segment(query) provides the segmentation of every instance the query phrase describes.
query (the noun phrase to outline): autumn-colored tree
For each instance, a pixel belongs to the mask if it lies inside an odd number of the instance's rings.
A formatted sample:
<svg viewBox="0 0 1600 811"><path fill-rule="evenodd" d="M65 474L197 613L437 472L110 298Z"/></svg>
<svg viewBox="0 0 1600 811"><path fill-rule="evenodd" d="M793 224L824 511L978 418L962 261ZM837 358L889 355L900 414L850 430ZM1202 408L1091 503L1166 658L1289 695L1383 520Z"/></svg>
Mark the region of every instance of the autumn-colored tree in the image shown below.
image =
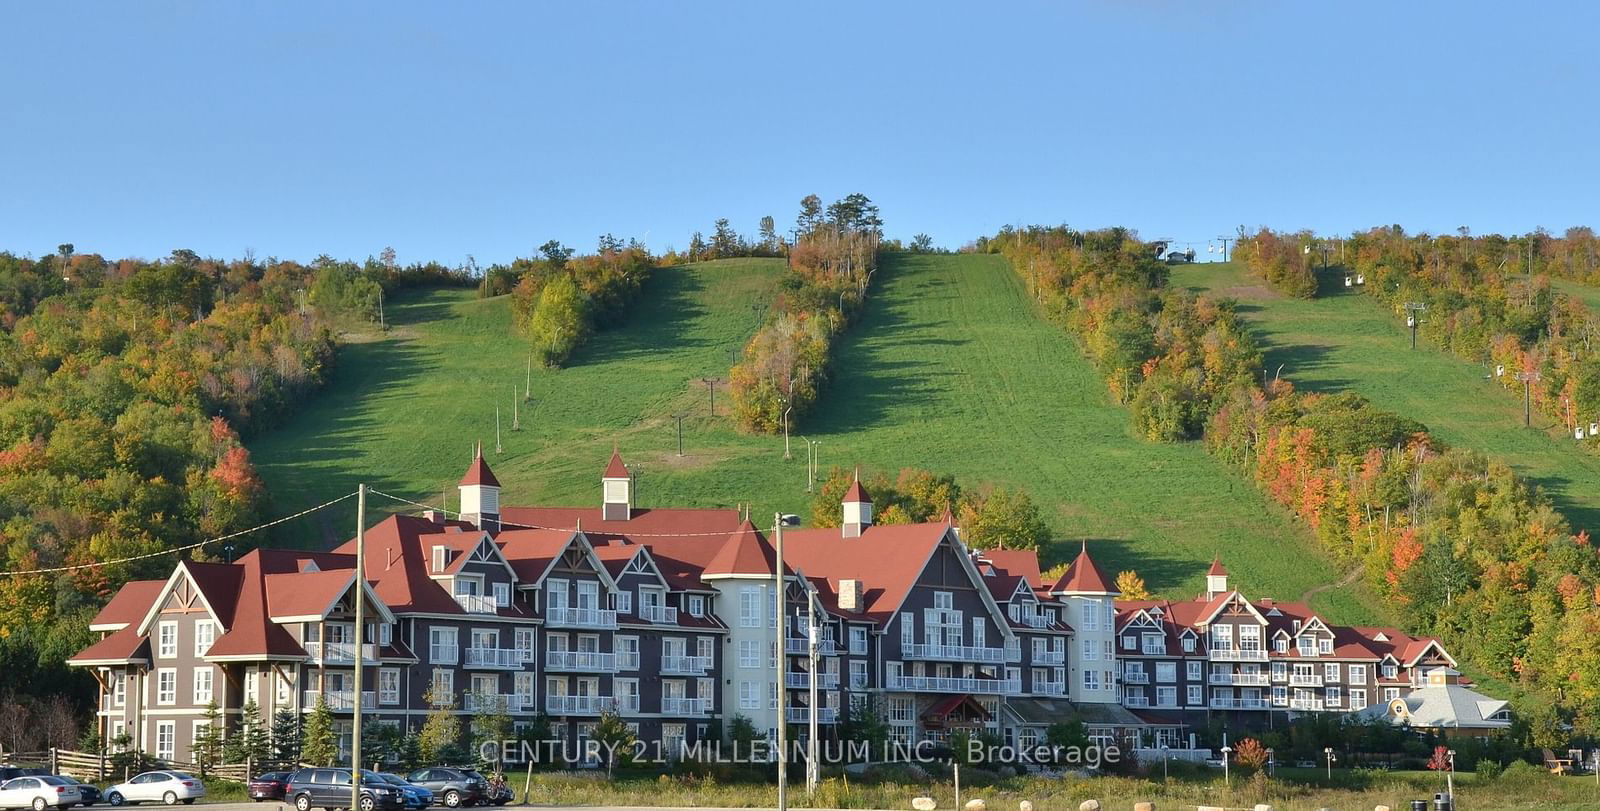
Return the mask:
<svg viewBox="0 0 1600 811"><path fill-rule="evenodd" d="M1242 769L1253 771L1257 771L1265 768L1269 760L1269 755L1265 748L1260 741L1252 737L1240 739L1235 745L1233 755L1236 765Z"/></svg>
<svg viewBox="0 0 1600 811"><path fill-rule="evenodd" d="M1116 587L1121 594L1121 600L1150 600L1150 595L1144 580L1134 570L1123 570L1117 576L1115 582Z"/></svg>

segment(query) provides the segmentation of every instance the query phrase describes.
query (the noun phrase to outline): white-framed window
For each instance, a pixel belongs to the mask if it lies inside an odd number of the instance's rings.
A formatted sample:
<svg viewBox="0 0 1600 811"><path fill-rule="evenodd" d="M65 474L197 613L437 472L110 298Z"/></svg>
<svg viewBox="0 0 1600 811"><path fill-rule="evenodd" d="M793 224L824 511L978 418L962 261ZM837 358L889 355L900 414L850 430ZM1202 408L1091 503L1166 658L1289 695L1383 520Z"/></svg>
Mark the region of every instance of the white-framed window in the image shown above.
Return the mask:
<svg viewBox="0 0 1600 811"><path fill-rule="evenodd" d="M121 707L125 706L127 683L127 674L119 672L111 674L111 691L112 703L114 707Z"/></svg>
<svg viewBox="0 0 1600 811"><path fill-rule="evenodd" d="M1239 628L1239 641L1241 649L1248 650L1261 650L1261 626L1253 625L1241 625Z"/></svg>
<svg viewBox="0 0 1600 811"><path fill-rule="evenodd" d="M274 669L272 678L274 682L274 702L276 707L286 707L291 703L293 694L293 683L283 674Z"/></svg>
<svg viewBox="0 0 1600 811"><path fill-rule="evenodd" d="M756 586L742 586L739 593L740 605L739 621L742 628L761 628L762 608L763 604L762 595L763 589Z"/></svg>
<svg viewBox="0 0 1600 811"><path fill-rule="evenodd" d="M1216 650L1229 650L1233 649L1233 627L1228 625L1214 625L1210 627L1211 647Z"/></svg>
<svg viewBox="0 0 1600 811"><path fill-rule="evenodd" d="M429 650L429 662L436 664L454 664L458 661L459 651L458 630L453 627L430 627L429 632L430 645Z"/></svg>
<svg viewBox="0 0 1600 811"><path fill-rule="evenodd" d="M195 623L195 642L194 653L197 658L205 655L215 640L215 624L209 620L200 620Z"/></svg>
<svg viewBox="0 0 1600 811"><path fill-rule="evenodd" d="M868 634L867 629L859 627L851 627L848 632L849 642L849 652L853 655L866 655L868 651Z"/></svg>
<svg viewBox="0 0 1600 811"><path fill-rule="evenodd" d="M972 619L971 645L974 647L986 647L986 629L983 617L975 615Z"/></svg>
<svg viewBox="0 0 1600 811"><path fill-rule="evenodd" d="M163 621L158 624L158 633L157 658L176 658L177 652L178 624L174 621Z"/></svg>
<svg viewBox="0 0 1600 811"><path fill-rule="evenodd" d="M1202 678L1202 667L1203 663L1196 661L1190 661L1186 663L1187 677L1188 681L1200 681Z"/></svg>
<svg viewBox="0 0 1600 811"><path fill-rule="evenodd" d="M1363 689L1352 689L1349 694L1350 702L1350 709L1357 711L1365 709L1367 705L1367 692Z"/></svg>
<svg viewBox="0 0 1600 811"><path fill-rule="evenodd" d="M1182 640L1182 648L1185 653L1193 653L1195 650L1196 641L1194 636L1185 636Z"/></svg>
<svg viewBox="0 0 1600 811"><path fill-rule="evenodd" d="M1271 700L1274 705L1287 705L1288 701L1288 694L1287 687L1279 685L1271 687Z"/></svg>
<svg viewBox="0 0 1600 811"><path fill-rule="evenodd" d="M776 680L767 682L769 689L769 709L777 710L779 705L779 689Z"/></svg>
<svg viewBox="0 0 1600 811"><path fill-rule="evenodd" d="M715 641L715 637L698 637L696 640L696 656L704 660L708 667L714 659Z"/></svg>
<svg viewBox="0 0 1600 811"><path fill-rule="evenodd" d="M1081 643L1082 645L1082 661L1098 661L1099 657L1099 647L1095 644L1094 640L1087 639L1083 639Z"/></svg>
<svg viewBox="0 0 1600 811"><path fill-rule="evenodd" d="M1342 691L1340 687L1336 686L1330 686L1326 688L1326 702L1329 707L1340 705L1342 698Z"/></svg>
<svg viewBox="0 0 1600 811"><path fill-rule="evenodd" d="M177 671L173 668L162 668L157 670L157 683L156 700L157 704L166 705L176 704L176 696Z"/></svg>
<svg viewBox="0 0 1600 811"><path fill-rule="evenodd" d="M638 670L640 661L640 641L638 636L617 636L614 640L614 648L617 652L617 665L620 670Z"/></svg>
<svg viewBox="0 0 1600 811"><path fill-rule="evenodd" d="M1340 667L1338 663L1324 663L1324 677L1326 681L1334 682L1339 680L1340 672Z"/></svg>
<svg viewBox="0 0 1600 811"><path fill-rule="evenodd" d="M514 632L514 647L519 653L518 659L522 662L532 662L536 659L535 646L535 633L533 628L516 628Z"/></svg>
<svg viewBox="0 0 1600 811"><path fill-rule="evenodd" d="M547 581L546 589L547 593L547 606L551 611L564 609L568 607L570 590L569 589L569 581L565 579L553 578Z"/></svg>
<svg viewBox="0 0 1600 811"><path fill-rule="evenodd" d="M907 646L915 644L914 621L914 616L912 612L902 612L900 616L901 644L903 649Z"/></svg>
<svg viewBox="0 0 1600 811"><path fill-rule="evenodd" d="M383 704L398 704L400 696L400 670L396 668L381 668L378 672L378 701Z"/></svg>
<svg viewBox="0 0 1600 811"><path fill-rule="evenodd" d="M615 608L621 613L627 614L632 613L632 591L620 590L613 593L613 598L615 602Z"/></svg>
<svg viewBox="0 0 1600 811"><path fill-rule="evenodd" d="M1173 707L1177 706L1177 691L1175 686L1156 686L1156 702L1158 707Z"/></svg>
<svg viewBox="0 0 1600 811"><path fill-rule="evenodd" d="M1198 706L1204 704L1203 693L1203 686L1192 684L1187 686L1187 704L1191 706Z"/></svg>
<svg viewBox="0 0 1600 811"><path fill-rule="evenodd" d="M618 678L613 680L614 694L622 712L637 712L640 705L640 691L638 679L634 678Z"/></svg>
<svg viewBox="0 0 1600 811"><path fill-rule="evenodd" d="M212 668L208 666L201 666L193 669L193 698L196 705L203 706L212 701L214 673Z"/></svg>
<svg viewBox="0 0 1600 811"><path fill-rule="evenodd" d="M1157 682L1172 683L1176 681L1176 662L1164 661L1162 662L1157 662L1155 666L1155 677Z"/></svg>
<svg viewBox="0 0 1600 811"><path fill-rule="evenodd" d="M889 702L889 721L893 724L911 724L915 722L915 715L913 703L913 699L909 697L890 697Z"/></svg>
<svg viewBox="0 0 1600 811"><path fill-rule="evenodd" d="M1385 702L1389 702L1399 697L1400 692L1399 688L1384 688L1384 698Z"/></svg>
<svg viewBox="0 0 1600 811"><path fill-rule="evenodd" d="M688 595L688 612L694 616L703 616L705 612L705 599L703 595Z"/></svg>
<svg viewBox="0 0 1600 811"><path fill-rule="evenodd" d="M739 684L739 707L743 709L756 710L760 708L759 684L755 681L741 680Z"/></svg>
<svg viewBox="0 0 1600 811"><path fill-rule="evenodd" d="M1135 650L1137 646L1135 636L1131 635L1124 635L1122 638L1122 645L1125 650Z"/></svg>
<svg viewBox="0 0 1600 811"><path fill-rule="evenodd" d="M158 759L167 760L175 760L176 748L175 729L176 721L158 721L156 725L156 755Z"/></svg>
<svg viewBox="0 0 1600 811"><path fill-rule="evenodd" d="M535 694L537 681L535 672L520 671L514 674L514 693L517 699L517 703L521 705L525 711L535 706L536 700ZM618 679L616 684L624 680Z"/></svg>
<svg viewBox="0 0 1600 811"><path fill-rule="evenodd" d="M1279 653L1287 653L1288 649L1288 641L1286 637L1280 636L1274 639L1274 650Z"/></svg>
<svg viewBox="0 0 1600 811"><path fill-rule="evenodd" d="M1316 638L1311 636L1302 636L1297 638L1297 647L1298 653L1302 656L1316 656L1318 653L1318 647Z"/></svg>
<svg viewBox="0 0 1600 811"><path fill-rule="evenodd" d="M1166 652L1165 636L1154 634L1144 634L1142 637L1142 652L1149 655L1164 655Z"/></svg>
<svg viewBox="0 0 1600 811"><path fill-rule="evenodd" d="M1366 684L1366 666L1358 664L1350 664L1348 667L1348 682L1352 684Z"/></svg>
<svg viewBox="0 0 1600 811"><path fill-rule="evenodd" d="M392 645L393 624L388 623L378 623L378 644L382 646L388 646Z"/></svg>
<svg viewBox="0 0 1600 811"><path fill-rule="evenodd" d="M1084 599L1084 608L1083 612L1084 620L1084 630L1094 632L1099 630L1099 620L1100 614L1098 601L1094 599Z"/></svg>
<svg viewBox="0 0 1600 811"><path fill-rule="evenodd" d="M853 660L849 662L849 689L863 689L867 687L867 662L863 660Z"/></svg>
<svg viewBox="0 0 1600 811"><path fill-rule="evenodd" d="M454 672L446 668L436 668L432 671L431 690L435 700L442 703L448 700L454 700Z"/></svg>
<svg viewBox="0 0 1600 811"><path fill-rule="evenodd" d="M511 593L510 584L506 583L495 583L491 586L496 607L508 607L511 603Z"/></svg>
<svg viewBox="0 0 1600 811"><path fill-rule="evenodd" d="M1082 671L1083 681L1083 689L1090 691L1096 691L1100 689L1100 684L1099 671L1090 669L1086 669Z"/></svg>
<svg viewBox="0 0 1600 811"><path fill-rule="evenodd" d="M1397 678L1398 669L1395 664L1384 664L1381 671L1383 679L1390 680Z"/></svg>
<svg viewBox="0 0 1600 811"><path fill-rule="evenodd" d="M739 640L739 651L738 666L743 669L752 669L761 667L761 642L757 640Z"/></svg>
<svg viewBox="0 0 1600 811"><path fill-rule="evenodd" d="M1323 638L1319 640L1319 649L1322 654L1331 654L1333 650L1332 638Z"/></svg>

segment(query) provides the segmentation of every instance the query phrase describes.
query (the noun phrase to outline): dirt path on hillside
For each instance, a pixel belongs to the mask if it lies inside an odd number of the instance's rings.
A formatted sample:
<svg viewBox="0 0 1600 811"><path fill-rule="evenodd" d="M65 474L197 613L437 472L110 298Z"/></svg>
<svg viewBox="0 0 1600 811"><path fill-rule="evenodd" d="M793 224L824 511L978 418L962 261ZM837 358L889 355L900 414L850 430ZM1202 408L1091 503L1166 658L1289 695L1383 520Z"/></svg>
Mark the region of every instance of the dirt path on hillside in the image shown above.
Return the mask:
<svg viewBox="0 0 1600 811"><path fill-rule="evenodd" d="M1359 566L1350 571L1335 583L1320 585L1308 590L1302 594L1300 601L1309 605L1310 599L1315 595L1329 590L1347 587L1355 583L1362 571Z"/></svg>

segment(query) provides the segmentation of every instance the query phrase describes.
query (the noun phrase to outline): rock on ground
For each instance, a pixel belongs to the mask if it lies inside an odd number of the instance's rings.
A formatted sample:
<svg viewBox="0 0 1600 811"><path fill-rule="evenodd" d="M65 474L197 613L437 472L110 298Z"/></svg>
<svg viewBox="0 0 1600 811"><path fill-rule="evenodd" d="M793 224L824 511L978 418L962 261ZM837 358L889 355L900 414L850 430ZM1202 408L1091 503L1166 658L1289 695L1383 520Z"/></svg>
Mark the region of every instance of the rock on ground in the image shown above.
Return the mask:
<svg viewBox="0 0 1600 811"><path fill-rule="evenodd" d="M1102 805L1097 799L1088 799L1079 804L1079 811L1101 811Z"/></svg>
<svg viewBox="0 0 1600 811"><path fill-rule="evenodd" d="M965 811L986 811L987 806L985 800L977 798L968 801L964 807Z"/></svg>
<svg viewBox="0 0 1600 811"><path fill-rule="evenodd" d="M912 799L911 804L915 811L935 811L937 804L933 798L924 796L918 797Z"/></svg>

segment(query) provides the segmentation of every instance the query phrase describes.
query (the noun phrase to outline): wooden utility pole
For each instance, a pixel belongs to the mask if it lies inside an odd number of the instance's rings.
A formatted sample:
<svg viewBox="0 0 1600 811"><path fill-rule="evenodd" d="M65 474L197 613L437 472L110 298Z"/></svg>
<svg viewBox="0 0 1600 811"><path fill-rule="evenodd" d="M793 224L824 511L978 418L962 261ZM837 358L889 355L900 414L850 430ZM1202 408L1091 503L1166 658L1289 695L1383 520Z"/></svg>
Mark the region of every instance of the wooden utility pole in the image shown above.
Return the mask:
<svg viewBox="0 0 1600 811"><path fill-rule="evenodd" d="M714 378L702 378L700 381L708 387L709 401L709 408L711 416L715 416L715 408L714 393L715 387L718 381Z"/></svg>
<svg viewBox="0 0 1600 811"><path fill-rule="evenodd" d="M513 384L513 409L514 415L513 420L512 431L520 431L520 409L518 400L516 396L516 390Z"/></svg>
<svg viewBox="0 0 1600 811"><path fill-rule="evenodd" d="M1405 302L1404 307L1407 313L1407 325L1410 331L1410 348L1414 350L1416 345L1416 339L1417 329L1420 323L1420 313L1427 309L1426 304L1421 302Z"/></svg>
<svg viewBox="0 0 1600 811"><path fill-rule="evenodd" d="M1524 427L1531 427L1531 383L1540 380L1540 373L1536 370L1531 371L1519 371L1516 379L1524 383Z"/></svg>
<svg viewBox="0 0 1600 811"><path fill-rule="evenodd" d="M686 415L680 414L675 414L671 416L676 420L677 426L677 457L683 457L683 430L682 426L683 420Z"/></svg>

